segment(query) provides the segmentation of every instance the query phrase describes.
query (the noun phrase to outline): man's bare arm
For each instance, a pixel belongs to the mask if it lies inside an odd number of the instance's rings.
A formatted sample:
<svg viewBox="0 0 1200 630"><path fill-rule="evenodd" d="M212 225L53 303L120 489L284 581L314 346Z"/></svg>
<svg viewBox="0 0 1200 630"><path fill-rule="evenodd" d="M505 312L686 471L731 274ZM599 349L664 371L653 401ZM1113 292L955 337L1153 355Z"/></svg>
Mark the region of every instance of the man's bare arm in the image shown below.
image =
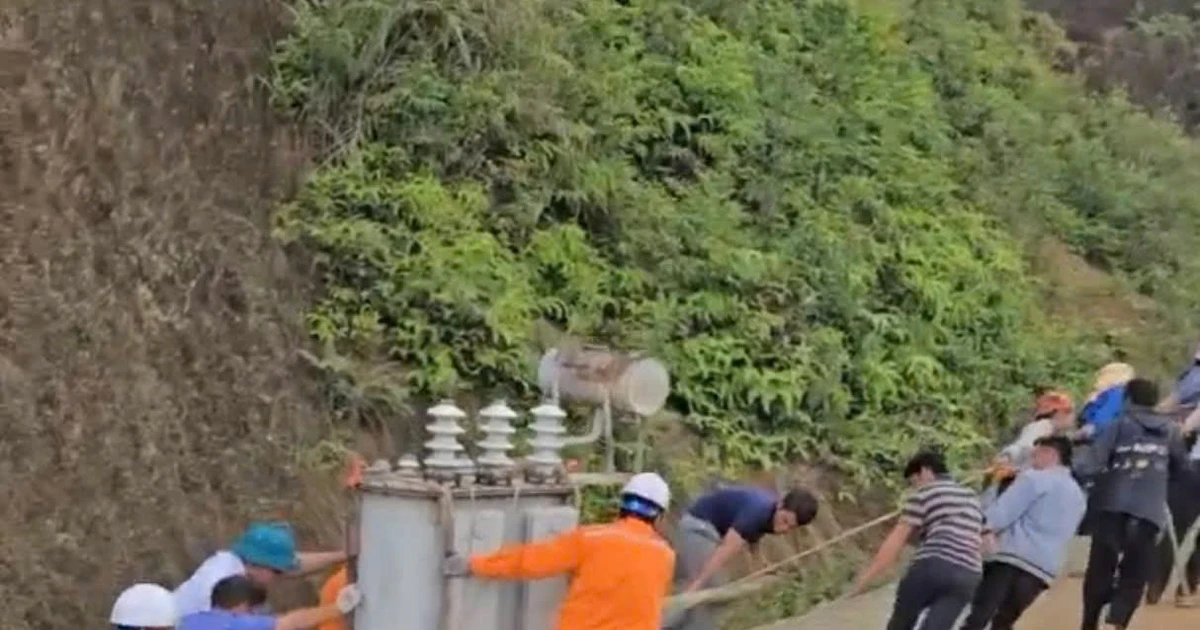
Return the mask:
<svg viewBox="0 0 1200 630"><path fill-rule="evenodd" d="M746 547L747 543L743 537L734 529L730 529L714 552L697 575L683 592L691 592L701 589L713 575L717 573L726 563L740 551Z"/></svg>

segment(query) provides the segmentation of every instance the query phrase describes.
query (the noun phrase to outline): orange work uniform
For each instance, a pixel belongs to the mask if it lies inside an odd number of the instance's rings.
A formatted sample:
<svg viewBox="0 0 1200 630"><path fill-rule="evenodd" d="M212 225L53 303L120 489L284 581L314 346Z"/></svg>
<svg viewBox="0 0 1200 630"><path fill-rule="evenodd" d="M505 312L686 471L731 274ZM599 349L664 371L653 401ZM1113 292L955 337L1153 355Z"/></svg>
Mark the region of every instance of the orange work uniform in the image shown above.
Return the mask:
<svg viewBox="0 0 1200 630"><path fill-rule="evenodd" d="M674 552L649 524L634 518L624 518L610 524L579 527L546 541L503 548L496 552L472 557L469 563L473 576L498 579L538 579L571 572L572 578L567 595L558 612L557 630L659 630L664 604L670 591L675 559Z"/></svg>
<svg viewBox="0 0 1200 630"><path fill-rule="evenodd" d="M343 566L326 580L321 587L319 595L319 606L325 606L335 605L339 593L348 583L348 573L347 568ZM348 630L346 622L344 617L338 617L316 626L315 630Z"/></svg>

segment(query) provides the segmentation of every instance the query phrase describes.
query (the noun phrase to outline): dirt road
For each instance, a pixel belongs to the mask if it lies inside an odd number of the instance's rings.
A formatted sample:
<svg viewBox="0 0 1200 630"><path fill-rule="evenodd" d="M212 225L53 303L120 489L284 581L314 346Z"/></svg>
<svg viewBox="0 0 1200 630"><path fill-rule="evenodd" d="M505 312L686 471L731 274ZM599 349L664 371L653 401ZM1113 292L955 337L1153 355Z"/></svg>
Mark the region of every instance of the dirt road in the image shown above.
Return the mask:
<svg viewBox="0 0 1200 630"><path fill-rule="evenodd" d="M1061 581L1035 604L1018 625L1019 628L1034 630L1063 628L1067 630L1077 628L1080 620L1081 590L1081 581L1076 579L1069 579ZM1130 625L1130 630L1182 630L1200 627L1200 609L1180 609L1175 607L1171 601L1165 601L1156 606L1144 606L1139 609Z"/></svg>
<svg viewBox="0 0 1200 630"><path fill-rule="evenodd" d="M800 619L784 621L757 630L884 630L894 591L888 587L857 598L819 609ZM1017 625L1018 630L1075 630L1080 622L1081 582L1074 578L1061 580L1032 607ZM1200 609L1177 609L1170 602L1158 605L1140 608L1130 626L1130 630L1192 630L1200 627Z"/></svg>

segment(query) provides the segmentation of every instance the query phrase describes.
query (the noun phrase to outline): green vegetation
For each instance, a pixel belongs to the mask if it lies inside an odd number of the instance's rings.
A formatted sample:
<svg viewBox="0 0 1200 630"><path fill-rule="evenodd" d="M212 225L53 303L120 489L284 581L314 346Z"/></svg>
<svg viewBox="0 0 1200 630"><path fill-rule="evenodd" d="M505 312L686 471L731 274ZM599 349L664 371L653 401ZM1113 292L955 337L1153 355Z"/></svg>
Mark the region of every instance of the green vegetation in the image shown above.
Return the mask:
<svg viewBox="0 0 1200 630"><path fill-rule="evenodd" d="M634 2L437 0L346 0L299 4L292 34L278 45L272 84L274 102L316 133L327 159L280 217L280 233L316 253L326 292L309 317L314 336L345 355L384 356L406 367L406 385L422 396L462 392L530 399L533 325L543 319L581 337L650 350L668 361L677 387L669 404L731 465L766 464L796 457L835 464L861 482L875 480L918 443L941 442L965 459L1026 402L1032 385L1056 381L1078 387L1107 355L1097 327L1050 318L1032 256L1048 234L1162 306L1155 332L1164 339L1195 324L1200 258L1190 248L1200 217L1200 180L1194 146L1170 124L1140 113L1118 97L1090 97L1074 81L1053 76L1044 60L1061 51L1061 36L1047 19L1025 14L1010 0L913 0L907 3L757 0L649 0Z"/></svg>

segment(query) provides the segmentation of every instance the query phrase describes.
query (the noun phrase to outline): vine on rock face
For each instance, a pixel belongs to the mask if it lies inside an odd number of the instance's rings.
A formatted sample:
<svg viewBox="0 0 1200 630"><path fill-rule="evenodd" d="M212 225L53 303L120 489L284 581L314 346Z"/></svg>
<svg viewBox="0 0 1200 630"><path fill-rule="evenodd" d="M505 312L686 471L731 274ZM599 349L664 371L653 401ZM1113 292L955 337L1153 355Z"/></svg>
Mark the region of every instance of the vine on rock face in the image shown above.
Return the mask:
<svg viewBox="0 0 1200 630"><path fill-rule="evenodd" d="M884 473L919 443L951 445L964 458L1027 400L1031 384L1075 382L1101 358L1077 333L1055 329L1044 318L1017 223L1040 225L1118 268L1141 274L1184 259L1173 235L1153 255L1126 233L1120 191L1140 191L1171 157L1166 149L1132 165L1125 159L1132 141L1107 124L1149 129L1185 149L1169 130L1110 100L1096 102L1044 70L1036 52L1045 33L1011 19L1015 3L978 0L913 1L903 18L892 19L836 1L650 0L645 2L346 0L298 5L294 32L279 44L272 83L274 102L317 132L328 159L280 216L280 233L316 252L327 292L309 316L314 336L344 350L381 342L390 358L410 368L411 390L428 396L460 392L532 398L530 335L536 320L547 320L580 337L648 349L669 363L675 385L669 404L728 462L771 463L798 456L837 463L862 482ZM1159 220L1161 195L1136 207L1138 225ZM1200 216L1196 202L1155 187L1191 218Z"/></svg>

